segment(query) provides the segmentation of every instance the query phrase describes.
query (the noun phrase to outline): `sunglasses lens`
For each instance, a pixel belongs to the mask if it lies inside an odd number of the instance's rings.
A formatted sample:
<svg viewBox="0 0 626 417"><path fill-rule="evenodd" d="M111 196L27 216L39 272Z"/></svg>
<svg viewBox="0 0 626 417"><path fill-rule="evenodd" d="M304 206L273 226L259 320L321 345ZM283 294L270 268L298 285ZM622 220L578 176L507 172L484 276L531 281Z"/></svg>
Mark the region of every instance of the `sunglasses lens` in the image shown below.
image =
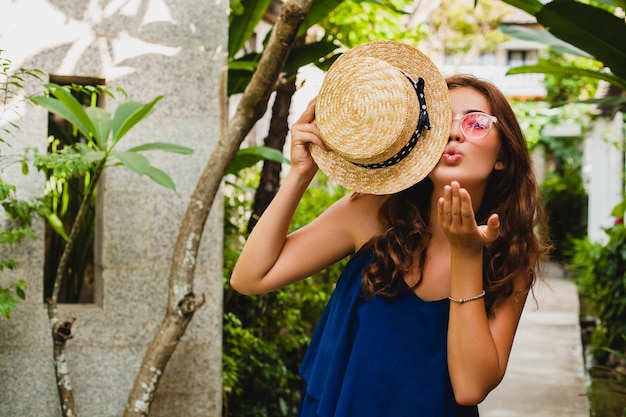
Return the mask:
<svg viewBox="0 0 626 417"><path fill-rule="evenodd" d="M485 136L490 131L492 122L485 114L479 113L469 113L463 118L462 123L462 129L464 134L469 137L478 138Z"/></svg>

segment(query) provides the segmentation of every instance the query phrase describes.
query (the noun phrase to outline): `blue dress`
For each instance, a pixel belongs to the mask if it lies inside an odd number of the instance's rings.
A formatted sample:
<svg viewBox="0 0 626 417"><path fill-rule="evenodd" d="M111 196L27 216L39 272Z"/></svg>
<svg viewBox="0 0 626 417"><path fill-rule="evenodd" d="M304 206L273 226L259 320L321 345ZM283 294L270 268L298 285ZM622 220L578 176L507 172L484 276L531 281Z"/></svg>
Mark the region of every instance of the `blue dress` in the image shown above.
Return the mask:
<svg viewBox="0 0 626 417"><path fill-rule="evenodd" d="M300 373L306 383L298 411L298 417L478 417L477 406L463 407L455 402L447 368L447 333L449 309L449 299L425 303L410 290L394 299L378 297L364 299L360 292L363 269L372 261L372 254L360 250L350 260L342 274L316 329L300 368Z"/></svg>

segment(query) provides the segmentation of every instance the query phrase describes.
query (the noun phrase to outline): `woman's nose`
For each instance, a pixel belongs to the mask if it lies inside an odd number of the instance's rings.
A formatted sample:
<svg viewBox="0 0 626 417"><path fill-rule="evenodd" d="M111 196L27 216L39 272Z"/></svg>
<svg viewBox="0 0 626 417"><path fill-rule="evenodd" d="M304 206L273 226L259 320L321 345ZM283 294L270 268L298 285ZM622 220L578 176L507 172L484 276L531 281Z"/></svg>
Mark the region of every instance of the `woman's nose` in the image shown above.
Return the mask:
<svg viewBox="0 0 626 417"><path fill-rule="evenodd" d="M451 126L450 131L449 141L458 141L460 142L464 140L464 136L461 127L460 121L453 119Z"/></svg>

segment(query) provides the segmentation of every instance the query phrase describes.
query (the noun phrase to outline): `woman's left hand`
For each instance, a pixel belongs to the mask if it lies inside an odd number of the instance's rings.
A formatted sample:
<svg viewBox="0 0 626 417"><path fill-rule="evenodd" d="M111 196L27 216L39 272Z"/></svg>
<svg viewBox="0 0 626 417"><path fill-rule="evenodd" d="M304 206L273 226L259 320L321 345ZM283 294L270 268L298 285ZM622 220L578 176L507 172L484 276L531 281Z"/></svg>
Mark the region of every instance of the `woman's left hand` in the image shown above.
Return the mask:
<svg viewBox="0 0 626 417"><path fill-rule="evenodd" d="M438 220L453 248L475 251L481 251L484 245L494 241L498 236L500 229L499 215L493 213L489 218L486 225L477 225L475 218L470 195L466 189L460 187L459 182L454 181L444 187L443 197L440 197L438 201Z"/></svg>

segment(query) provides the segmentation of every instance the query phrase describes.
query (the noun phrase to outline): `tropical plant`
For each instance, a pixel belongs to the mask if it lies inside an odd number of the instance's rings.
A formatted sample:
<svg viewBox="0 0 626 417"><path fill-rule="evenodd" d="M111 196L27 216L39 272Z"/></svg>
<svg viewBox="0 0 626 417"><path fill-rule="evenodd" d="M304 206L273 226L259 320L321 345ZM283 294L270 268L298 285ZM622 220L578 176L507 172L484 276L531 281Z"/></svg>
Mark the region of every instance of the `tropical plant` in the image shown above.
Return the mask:
<svg viewBox="0 0 626 417"><path fill-rule="evenodd" d="M10 146L9 137L12 137L15 130L19 129L20 108L28 98L24 94L25 83L30 79L40 81L43 74L40 70L21 68L11 71L11 61L1 55L4 51L0 50L0 122L2 122L2 128L0 132L0 145ZM24 201L18 201L15 196L16 188L13 184L8 183L0 176L0 200L4 213L12 222L9 228L0 231L0 245L7 247L21 243L24 238L36 239L31 225L32 215L34 208ZM20 280L5 287L0 286L0 314L6 318L10 318L11 312L18 309L18 300L24 300L26 296L25 292L26 284L24 280ZM3 250L0 259L0 271L17 269L17 264L10 250ZM4 155L0 153L0 174L6 166L19 162L17 157Z"/></svg>
<svg viewBox="0 0 626 417"><path fill-rule="evenodd" d="M538 21L545 29L517 28L501 28L504 32L516 37L537 41L549 45L555 50L577 56L591 57L603 63L606 69L611 70L567 67L549 63L512 68L508 74L536 73L584 76L606 81L622 90L626 90L626 44L615 40L626 38L626 21L615 14L616 9L626 10L626 0L617 0L585 3L574 0L557 0L545 3L538 0L505 0L505 2L521 9L536 17ZM609 99L586 99L586 103L602 103L622 106L626 104L626 96Z"/></svg>
<svg viewBox="0 0 626 417"><path fill-rule="evenodd" d="M57 302L62 278L67 273L69 256L76 242L79 231L84 228L84 220L95 192L98 180L105 169L111 166L122 165L141 175L146 175L159 184L174 190L175 186L168 174L150 164L149 160L141 153L155 150L188 154L194 152L190 148L168 143L148 143L123 151L118 151L117 146L125 135L138 123L147 117L161 97L145 104L131 101L120 104L113 115L101 108L95 106L98 95L104 93L114 96L108 89L83 86L62 86L52 83L44 84L44 93L30 98L32 102L65 119L80 133L83 140L57 149L52 153L41 154L35 149L27 149L21 160L23 175L28 175L31 164L36 170L49 172L50 177L61 183L72 178L88 178L79 208L67 231L54 208L59 202L59 195L49 188L47 194L30 202L20 201L9 195L3 195L4 210L13 218L26 218L30 227L31 213L35 212L47 220L51 227L65 242L63 252L59 260L51 296L48 300L48 310L54 344L54 361L61 404L67 415L76 415L73 393L64 352L65 342L72 337L71 321L63 321L58 313ZM15 307L8 288L0 292L0 305L3 315ZM72 93L78 90L91 92L91 106L84 108ZM23 299L25 283L21 281L12 286L17 296ZM11 236L20 237L10 230L2 235L5 241ZM14 191L14 188L2 188L6 191Z"/></svg>

